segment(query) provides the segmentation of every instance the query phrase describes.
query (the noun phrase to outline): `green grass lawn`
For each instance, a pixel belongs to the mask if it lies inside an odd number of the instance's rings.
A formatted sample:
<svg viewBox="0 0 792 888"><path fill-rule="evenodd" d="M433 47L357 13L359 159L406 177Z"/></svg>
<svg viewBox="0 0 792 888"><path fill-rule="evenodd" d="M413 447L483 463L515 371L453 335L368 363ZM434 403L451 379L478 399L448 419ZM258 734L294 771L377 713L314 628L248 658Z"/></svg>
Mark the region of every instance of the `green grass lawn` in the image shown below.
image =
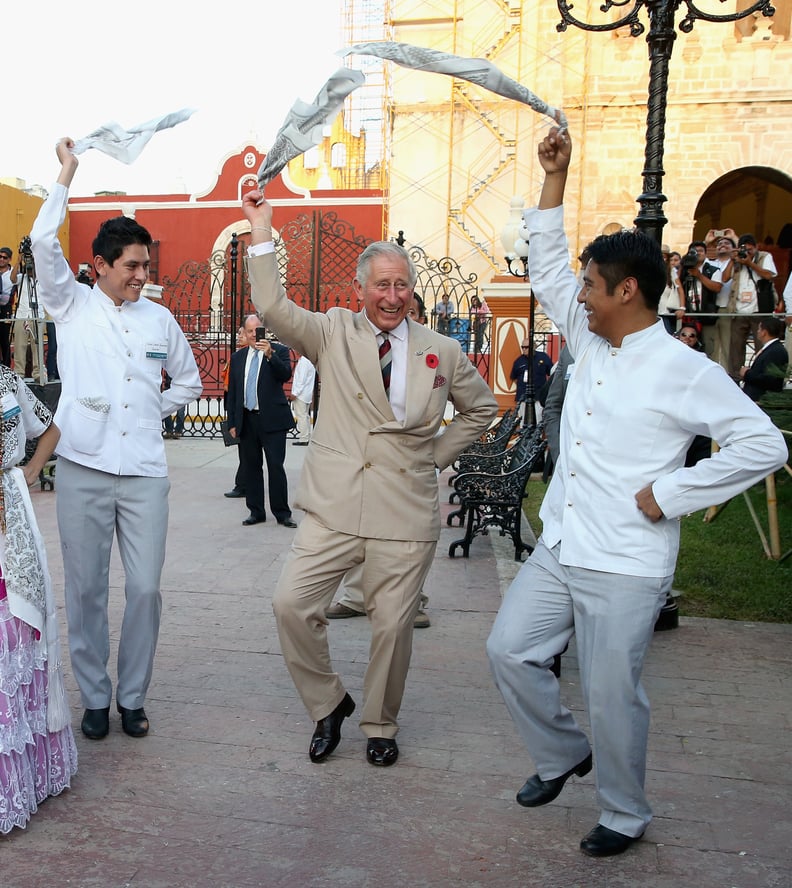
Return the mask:
<svg viewBox="0 0 792 888"><path fill-rule="evenodd" d="M741 494L725 506L712 522L704 523L704 511L682 518L680 551L674 585L683 594L678 600L681 615L751 621L792 622L792 556L780 562L767 559L744 498ZM782 555L792 549L792 478L783 470L775 474ZM547 487L539 480L532 480L528 486L528 495L525 501L525 513L535 533L541 529L538 510ZM765 485L761 483L747 491L766 535L768 531Z"/></svg>

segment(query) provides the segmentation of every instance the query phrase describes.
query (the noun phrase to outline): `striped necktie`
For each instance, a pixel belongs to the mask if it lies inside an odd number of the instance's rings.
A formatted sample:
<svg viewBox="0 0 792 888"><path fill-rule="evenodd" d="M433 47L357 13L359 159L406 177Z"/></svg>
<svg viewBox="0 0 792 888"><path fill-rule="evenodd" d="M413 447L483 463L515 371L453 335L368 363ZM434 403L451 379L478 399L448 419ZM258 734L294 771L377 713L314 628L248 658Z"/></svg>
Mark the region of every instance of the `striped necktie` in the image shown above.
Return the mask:
<svg viewBox="0 0 792 888"><path fill-rule="evenodd" d="M389 393L391 377L392 359L391 346L388 333L381 332L382 342L379 347L379 359L383 382L386 394L389 398Z"/></svg>

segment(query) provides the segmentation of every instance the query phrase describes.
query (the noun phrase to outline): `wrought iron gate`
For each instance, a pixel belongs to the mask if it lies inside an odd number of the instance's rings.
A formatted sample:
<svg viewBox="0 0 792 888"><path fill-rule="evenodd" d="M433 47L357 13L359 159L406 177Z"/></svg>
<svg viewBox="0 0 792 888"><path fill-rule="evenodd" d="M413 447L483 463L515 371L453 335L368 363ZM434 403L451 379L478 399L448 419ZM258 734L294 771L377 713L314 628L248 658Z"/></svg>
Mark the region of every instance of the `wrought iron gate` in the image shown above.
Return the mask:
<svg viewBox="0 0 792 888"><path fill-rule="evenodd" d="M215 253L207 262L185 262L173 278L163 277L163 303L170 309L190 343L198 364L204 389L200 399L189 406L185 437L221 437L220 422L225 416L224 400L228 363L236 345L236 332L246 316L254 311L243 260L250 234L233 235L226 250ZM371 240L356 234L354 228L334 212L316 210L309 214L301 214L279 231L276 246L283 283L292 300L310 310L323 312L334 306L357 308L351 301L353 280L358 256Z"/></svg>

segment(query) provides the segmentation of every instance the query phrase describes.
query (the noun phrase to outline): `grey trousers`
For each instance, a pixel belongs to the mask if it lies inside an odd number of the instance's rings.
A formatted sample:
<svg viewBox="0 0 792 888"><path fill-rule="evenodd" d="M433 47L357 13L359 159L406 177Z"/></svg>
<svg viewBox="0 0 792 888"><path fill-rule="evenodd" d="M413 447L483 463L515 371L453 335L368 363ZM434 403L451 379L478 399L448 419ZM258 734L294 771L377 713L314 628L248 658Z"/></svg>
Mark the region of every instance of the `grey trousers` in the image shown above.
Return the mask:
<svg viewBox="0 0 792 888"><path fill-rule="evenodd" d="M560 546L549 550L541 540L508 589L486 645L494 679L543 780L552 779L572 769L593 750L598 803L601 809L600 824L625 835L639 836L651 819L651 809L643 792L649 722L649 702L639 680L657 617L670 589L672 577L650 578L621 575L564 566L558 560ZM561 653L575 631L582 690L591 725L591 745L569 710L561 704L559 682L549 668L555 655Z"/></svg>
<svg viewBox="0 0 792 888"><path fill-rule="evenodd" d="M166 477L115 476L60 458L57 471L57 513L64 567L66 609L72 669L80 690L84 707L93 709L108 707L112 698L112 684L107 669L110 650L108 612L110 555L115 534L125 574L125 605L118 650L116 701L123 707L133 709L143 706L151 676L159 629L161 608L160 579L164 562L168 517L168 493L171 485Z"/></svg>

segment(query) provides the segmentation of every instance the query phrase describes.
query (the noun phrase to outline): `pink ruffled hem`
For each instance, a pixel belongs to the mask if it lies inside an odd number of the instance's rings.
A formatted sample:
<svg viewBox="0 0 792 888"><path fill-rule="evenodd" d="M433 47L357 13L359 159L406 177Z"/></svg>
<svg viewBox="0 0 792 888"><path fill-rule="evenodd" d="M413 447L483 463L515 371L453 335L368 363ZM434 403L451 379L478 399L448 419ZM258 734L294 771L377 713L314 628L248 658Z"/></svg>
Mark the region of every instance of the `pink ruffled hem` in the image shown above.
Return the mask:
<svg viewBox="0 0 792 888"><path fill-rule="evenodd" d="M69 787L71 778L77 771L77 753L71 726L54 733L46 729L46 713L48 680L45 661L33 630L8 612L7 601L0 599L0 834L5 834L15 827L24 828L40 803Z"/></svg>

